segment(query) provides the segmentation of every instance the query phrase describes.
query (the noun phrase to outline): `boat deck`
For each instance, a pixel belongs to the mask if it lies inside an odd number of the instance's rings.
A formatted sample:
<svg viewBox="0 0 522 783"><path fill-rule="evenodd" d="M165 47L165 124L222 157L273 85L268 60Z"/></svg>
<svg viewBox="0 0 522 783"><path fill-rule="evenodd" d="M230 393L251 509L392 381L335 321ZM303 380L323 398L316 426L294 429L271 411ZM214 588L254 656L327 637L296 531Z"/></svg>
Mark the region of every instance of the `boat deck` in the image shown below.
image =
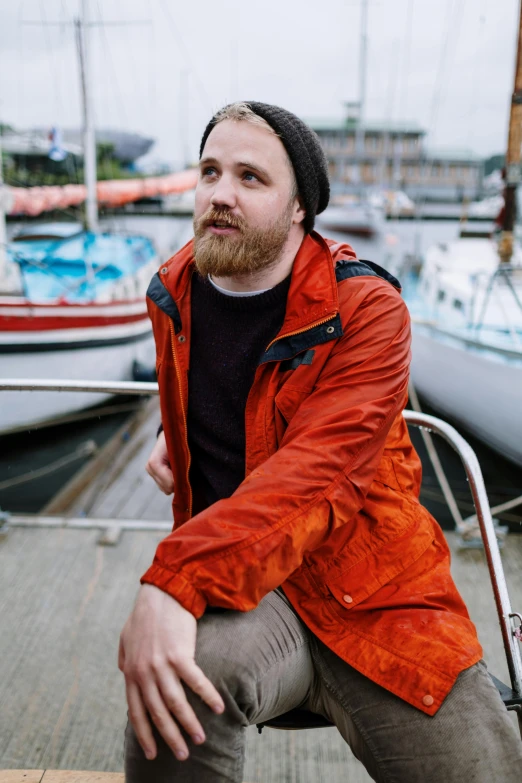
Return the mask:
<svg viewBox="0 0 522 783"><path fill-rule="evenodd" d="M63 514L61 526L41 527L37 518L11 528L0 541L0 614L3 622L0 637L0 769L121 771L126 714L123 680L116 664L119 633L132 606L142 574L150 563L157 545L170 524L170 499L162 495L142 469L154 441L159 418L155 401L145 405L132 435L121 433L100 457L102 465L96 476L83 475L83 492L78 482L64 489L49 512ZM244 779L250 783L315 783L326 778L332 783L367 783L369 776L333 728L298 732L284 732L265 729L260 737L253 726L248 731L247 761ZM447 536L453 549L453 574L477 626L490 670L505 682L509 681L484 555L480 550L458 550L454 533ZM522 610L522 536L510 535L501 554L514 608ZM151 529L126 530L110 542L117 546L99 546L101 528L110 517L125 526L131 520L143 520ZM83 520L88 527L67 527L67 514L71 522Z"/></svg>

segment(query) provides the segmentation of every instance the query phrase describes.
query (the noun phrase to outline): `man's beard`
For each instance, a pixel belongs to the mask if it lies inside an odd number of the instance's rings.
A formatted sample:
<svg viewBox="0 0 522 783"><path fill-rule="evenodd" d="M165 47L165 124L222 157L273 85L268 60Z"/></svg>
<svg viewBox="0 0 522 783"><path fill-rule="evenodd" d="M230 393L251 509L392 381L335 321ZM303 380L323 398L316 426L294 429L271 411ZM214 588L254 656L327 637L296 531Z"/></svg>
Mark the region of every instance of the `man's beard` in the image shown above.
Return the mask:
<svg viewBox="0 0 522 783"><path fill-rule="evenodd" d="M232 214L227 210L211 208L201 217L194 221L194 257L197 270L204 277L211 275L217 277L226 277L252 275L270 267L277 262L287 241L292 223L292 214L293 202L291 202L275 224L268 228L250 228L244 219ZM208 227L215 222L224 223L239 229L231 235L215 235L208 231Z"/></svg>

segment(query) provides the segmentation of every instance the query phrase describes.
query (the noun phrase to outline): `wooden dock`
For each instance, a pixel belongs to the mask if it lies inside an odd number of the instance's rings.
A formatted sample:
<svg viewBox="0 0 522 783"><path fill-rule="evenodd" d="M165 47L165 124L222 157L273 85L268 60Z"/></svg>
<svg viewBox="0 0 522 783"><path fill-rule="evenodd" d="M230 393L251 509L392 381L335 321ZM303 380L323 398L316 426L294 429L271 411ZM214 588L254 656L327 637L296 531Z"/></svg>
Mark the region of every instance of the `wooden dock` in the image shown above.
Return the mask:
<svg viewBox="0 0 522 783"><path fill-rule="evenodd" d="M123 680L116 663L119 633L131 609L142 574L150 563L157 545L171 525L170 499L161 494L143 468L154 442L159 416L156 401L147 402L138 416L95 457L100 463L78 476L49 505L46 518L21 517L0 540L0 769L18 772L0 772L0 783L70 783L90 783L98 777L65 777L65 769L120 773L123 761L123 732L126 720ZM314 783L328 778L329 783L368 783L370 778L333 728L298 732L284 732L265 729L260 737L253 726L248 731L247 762L244 779L250 783ZM453 573L478 629L490 670L505 682L509 681L484 555L480 550L458 550L454 533L447 534L453 550ZM522 536L510 535L501 554L514 608L522 610ZM103 540L105 534L113 532L117 530L111 541ZM122 780L116 776L98 780ZM133 522L142 529L131 529Z"/></svg>
<svg viewBox="0 0 522 783"><path fill-rule="evenodd" d="M145 465L155 443L157 430L160 420L159 403L156 397L144 403L143 407L127 422L119 430L90 463L65 486L43 511L45 515L59 514L73 518L98 519L103 518L117 520L129 519L147 521L162 521L172 525L171 499L160 492L153 480L145 471Z"/></svg>

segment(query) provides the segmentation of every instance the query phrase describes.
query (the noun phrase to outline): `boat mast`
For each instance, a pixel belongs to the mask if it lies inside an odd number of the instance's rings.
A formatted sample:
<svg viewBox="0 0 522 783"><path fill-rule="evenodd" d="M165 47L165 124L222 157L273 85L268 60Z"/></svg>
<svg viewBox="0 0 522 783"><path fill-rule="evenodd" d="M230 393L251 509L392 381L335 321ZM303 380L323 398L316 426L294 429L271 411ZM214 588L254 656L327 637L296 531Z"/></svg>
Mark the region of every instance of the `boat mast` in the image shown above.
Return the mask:
<svg viewBox="0 0 522 783"><path fill-rule="evenodd" d="M88 0L81 0L80 15L75 21L80 72L83 122L84 172L84 179L87 192L85 218L86 229L94 232L98 230L98 215L97 194L96 149L95 132L93 119L92 98L89 79L90 75L90 68L89 53L87 44L88 12Z"/></svg>
<svg viewBox="0 0 522 783"><path fill-rule="evenodd" d="M358 121L356 129L355 143L357 164L357 181L360 186L363 179L362 175L364 151L364 145L365 131L364 127L365 115L366 84L367 72L367 31L368 9L368 0L361 0L361 26L359 60L359 104Z"/></svg>
<svg viewBox="0 0 522 783"><path fill-rule="evenodd" d="M520 168L521 160L522 132L522 1L519 12L519 26L514 86L511 104L508 137L508 145L506 159L506 179L504 216L501 237L499 247L499 254L502 262L509 263L513 253L513 235L517 214L516 194L518 185L521 180L521 172Z"/></svg>
<svg viewBox="0 0 522 783"><path fill-rule="evenodd" d="M0 129L0 290L6 277L7 258L6 247L7 240L6 229L5 207L4 202L6 198L3 176L2 138L2 133Z"/></svg>

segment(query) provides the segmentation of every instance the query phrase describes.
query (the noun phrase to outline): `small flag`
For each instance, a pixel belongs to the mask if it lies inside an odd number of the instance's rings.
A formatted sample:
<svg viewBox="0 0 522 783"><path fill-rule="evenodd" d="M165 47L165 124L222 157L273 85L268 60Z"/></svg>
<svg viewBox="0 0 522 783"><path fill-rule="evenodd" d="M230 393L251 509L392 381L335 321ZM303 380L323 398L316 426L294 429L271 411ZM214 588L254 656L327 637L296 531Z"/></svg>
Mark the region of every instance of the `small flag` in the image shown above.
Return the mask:
<svg viewBox="0 0 522 783"><path fill-rule="evenodd" d="M48 155L50 159L56 162L61 162L66 158L68 153L63 147L62 133L60 129L54 126L53 126L49 134L49 141L51 142L51 146Z"/></svg>

